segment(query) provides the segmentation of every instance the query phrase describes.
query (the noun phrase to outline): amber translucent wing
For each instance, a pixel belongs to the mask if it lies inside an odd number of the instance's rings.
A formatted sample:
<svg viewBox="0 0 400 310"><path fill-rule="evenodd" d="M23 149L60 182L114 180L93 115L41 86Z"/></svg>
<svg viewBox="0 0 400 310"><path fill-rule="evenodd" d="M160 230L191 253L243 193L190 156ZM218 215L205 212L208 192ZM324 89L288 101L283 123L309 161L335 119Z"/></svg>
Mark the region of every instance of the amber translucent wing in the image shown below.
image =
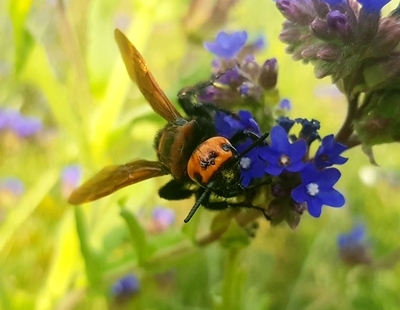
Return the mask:
<svg viewBox="0 0 400 310"><path fill-rule="evenodd" d="M179 117L182 117L158 85L145 62L145 61L139 52L120 30L115 29L115 38L120 50L124 62L130 77L138 86L144 96L150 104L154 111L168 121L172 122Z"/></svg>
<svg viewBox="0 0 400 310"><path fill-rule="evenodd" d="M79 204L95 200L108 195L126 186L152 178L167 174L162 169L162 164L159 162L142 160L138 160L122 165L113 165L105 167L101 171L78 188L73 191L69 198L68 202L72 204Z"/></svg>

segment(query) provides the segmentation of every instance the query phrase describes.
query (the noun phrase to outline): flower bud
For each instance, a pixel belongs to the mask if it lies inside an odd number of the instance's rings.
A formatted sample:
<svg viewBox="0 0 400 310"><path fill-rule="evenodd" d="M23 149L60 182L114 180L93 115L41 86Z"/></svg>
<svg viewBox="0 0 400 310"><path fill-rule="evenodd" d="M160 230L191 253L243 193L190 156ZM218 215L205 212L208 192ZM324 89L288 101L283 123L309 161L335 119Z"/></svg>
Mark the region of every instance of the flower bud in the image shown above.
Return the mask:
<svg viewBox="0 0 400 310"><path fill-rule="evenodd" d="M270 203L267 208L266 213L271 219L271 223L272 225L276 225L283 221L285 217L287 210L287 200L281 199L275 199L270 202Z"/></svg>
<svg viewBox="0 0 400 310"><path fill-rule="evenodd" d="M385 55L391 52L399 45L400 39L400 25L397 21L392 18L387 18L382 21L377 36L374 38L369 47L368 56L377 57Z"/></svg>
<svg viewBox="0 0 400 310"><path fill-rule="evenodd" d="M352 30L349 23L346 15L336 10L329 12L326 17L327 23L328 28L334 33L341 39L345 42L349 42L352 40L353 36Z"/></svg>
<svg viewBox="0 0 400 310"><path fill-rule="evenodd" d="M285 218L285 220L291 229L295 229L298 225L300 223L301 217L301 216L307 208L307 203L303 202L305 203L293 203L292 206L289 210Z"/></svg>
<svg viewBox="0 0 400 310"><path fill-rule="evenodd" d="M378 33L379 27L380 18L380 14L372 13L367 12L363 7L359 14L358 27L356 32L356 36L357 44L366 45L370 43Z"/></svg>
<svg viewBox="0 0 400 310"><path fill-rule="evenodd" d="M311 23L310 27L316 37L320 39L325 41L329 41L336 37L333 35L328 26L326 21L320 19L316 19Z"/></svg>
<svg viewBox="0 0 400 310"><path fill-rule="evenodd" d="M329 13L329 8L326 2L319 0L312 0L315 10L318 16L318 17L323 18Z"/></svg>
<svg viewBox="0 0 400 310"><path fill-rule="evenodd" d="M259 85L265 90L271 90L271 89L275 88L277 82L278 68L277 60L274 58L270 59L268 59L263 65L258 79Z"/></svg>
<svg viewBox="0 0 400 310"><path fill-rule="evenodd" d="M318 59L329 62L333 62L337 60L340 54L340 49L333 47L335 46L329 45L325 45L320 48L317 53L316 56Z"/></svg>
<svg viewBox="0 0 400 310"><path fill-rule="evenodd" d="M276 6L287 19L297 24L302 25L309 25L315 17L315 13L313 8L311 4L305 1L301 2L302 1L280 0L276 1Z"/></svg>
<svg viewBox="0 0 400 310"><path fill-rule="evenodd" d="M286 29L281 32L279 36L279 39L283 42L289 44L298 42L301 38L301 31L298 29L293 28L291 29Z"/></svg>

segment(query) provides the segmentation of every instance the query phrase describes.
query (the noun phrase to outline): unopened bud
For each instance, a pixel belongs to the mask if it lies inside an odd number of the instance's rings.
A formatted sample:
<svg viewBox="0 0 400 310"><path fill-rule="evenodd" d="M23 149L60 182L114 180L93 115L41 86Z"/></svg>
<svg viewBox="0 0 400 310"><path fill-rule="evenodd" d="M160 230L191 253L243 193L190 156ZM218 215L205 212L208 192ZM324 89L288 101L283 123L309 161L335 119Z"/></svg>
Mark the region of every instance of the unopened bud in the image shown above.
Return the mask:
<svg viewBox="0 0 400 310"><path fill-rule="evenodd" d="M397 21L392 18L387 18L381 22L380 28L378 33L371 43L369 47L369 51L368 56L377 57L385 55L391 52L399 45L400 39L400 25Z"/></svg>
<svg viewBox="0 0 400 310"><path fill-rule="evenodd" d="M380 18L380 14L377 14L373 12L368 12L362 7L359 14L358 27L356 33L356 39L358 44L365 45L369 44L374 38L377 34L379 29Z"/></svg>
<svg viewBox="0 0 400 310"><path fill-rule="evenodd" d="M351 41L353 37L353 33L349 23L346 15L336 10L329 12L326 17L327 23L327 25L331 32L335 34L341 39L345 42L349 42Z"/></svg>
<svg viewBox="0 0 400 310"><path fill-rule="evenodd" d="M316 19L310 24L311 29L316 37L320 39L325 41L329 41L336 37L335 36L334 33L333 35L329 28L326 21L320 19Z"/></svg>
<svg viewBox="0 0 400 310"><path fill-rule="evenodd" d="M315 10L318 16L318 17L322 18L326 18L325 17L329 12L330 11L328 6L326 2L319 0L312 0Z"/></svg>
<svg viewBox="0 0 400 310"><path fill-rule="evenodd" d="M277 60L274 58L270 59L268 59L262 66L258 80L259 85L265 90L269 90L275 88L277 82L278 68Z"/></svg>
<svg viewBox="0 0 400 310"><path fill-rule="evenodd" d="M280 0L277 0L276 5L283 15L289 20L297 24L302 25L309 25L315 17L315 13L312 4L305 1Z"/></svg>
<svg viewBox="0 0 400 310"><path fill-rule="evenodd" d="M325 45L319 49L316 56L318 59L330 62L336 61L337 60L340 53L340 50L330 45Z"/></svg>
<svg viewBox="0 0 400 310"><path fill-rule="evenodd" d="M298 29L293 28L291 29L285 29L280 33L279 38L282 42L289 44L294 43L299 41L301 37L301 31Z"/></svg>

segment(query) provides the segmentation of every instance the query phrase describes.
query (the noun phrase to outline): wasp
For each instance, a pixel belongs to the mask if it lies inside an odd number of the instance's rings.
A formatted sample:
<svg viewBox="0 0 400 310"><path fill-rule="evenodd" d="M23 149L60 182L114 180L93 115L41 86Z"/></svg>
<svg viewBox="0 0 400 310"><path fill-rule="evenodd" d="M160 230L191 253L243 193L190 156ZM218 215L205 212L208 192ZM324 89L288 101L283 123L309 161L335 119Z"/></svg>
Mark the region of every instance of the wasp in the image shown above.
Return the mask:
<svg viewBox="0 0 400 310"><path fill-rule="evenodd" d="M245 132L240 132L230 139L217 135L213 117L214 113L221 110L214 105L200 102L197 98L198 90L213 83L210 81L193 87L187 87L181 90L178 95L178 102L188 117L183 117L173 105L159 86L150 71L144 59L135 47L120 30L115 29L115 38L130 78L134 81L154 111L168 122L166 126L157 133L154 142L154 146L158 160L152 161L142 159L133 161L122 165L113 165L103 168L100 172L73 191L69 198L68 202L72 204L79 204L95 200L108 195L122 188L148 179L170 174L173 179L159 190L160 197L169 200L179 200L188 198L195 194L196 201L184 222L188 222L201 204L207 209L220 210L224 209L232 205L225 200L212 201L211 196L226 198L234 197L243 194L246 190L240 184L240 174L239 163L241 158L259 144L264 143L268 133L259 137L253 133ZM233 142L248 137L252 138L253 142L248 148L239 154L233 146ZM235 117L233 113L223 111Z"/></svg>

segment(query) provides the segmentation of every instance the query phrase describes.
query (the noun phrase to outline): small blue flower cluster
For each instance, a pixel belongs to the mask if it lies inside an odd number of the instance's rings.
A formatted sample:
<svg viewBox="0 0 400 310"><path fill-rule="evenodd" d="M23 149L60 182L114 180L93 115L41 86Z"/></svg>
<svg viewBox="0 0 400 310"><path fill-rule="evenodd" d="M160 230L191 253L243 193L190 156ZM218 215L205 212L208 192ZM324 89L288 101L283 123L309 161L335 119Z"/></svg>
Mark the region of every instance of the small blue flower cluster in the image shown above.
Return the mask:
<svg viewBox="0 0 400 310"><path fill-rule="evenodd" d="M286 117L278 117L278 125L272 127L269 119L269 124L257 123L252 114L246 110L241 110L236 115L222 110L215 113L215 123L217 134L230 139L241 132L249 132L257 136L261 135L260 127L271 128L270 132L269 141L261 144L242 156L240 161L241 177L241 184L244 189L249 188L253 185L263 183L258 181L266 178L272 180L271 188L274 196L280 198L287 198L288 193L295 204L302 205L307 204L307 211L314 217L320 217L322 205L340 207L344 205L345 199L333 186L339 179L341 175L339 170L330 166L343 164L348 160L339 155L346 150L346 146L336 142L332 134L324 138L313 159L309 159L309 148L312 142L321 139L318 133L321 124L315 120L298 119L292 120ZM228 86L245 97L252 92L254 98L258 98L261 106L263 95L262 91L267 89L261 85L269 84L275 87L277 68L275 59L273 67L265 66L261 68L255 63L252 55L243 56L247 36L246 32L239 32L230 35L226 33L219 33L215 42L205 43L205 48L213 53L218 57L212 64L229 63L231 69L220 78L218 82ZM244 151L255 141L249 136L237 143L233 143L239 154ZM295 123L301 124L302 128L298 136L288 134ZM290 102L286 99L279 104L281 111L290 110ZM213 94L222 93L226 88L220 89L213 87ZM273 83L264 83L268 80L261 78L266 76L273 79ZM220 101L208 97L210 101L220 106ZM287 190L276 190L276 183L282 189L282 182ZM252 62L251 71L246 71L250 62ZM259 68L256 75L254 68ZM217 68L221 70L221 66ZM257 92L258 96L254 96Z"/></svg>
<svg viewBox="0 0 400 310"><path fill-rule="evenodd" d="M25 116L15 110L9 109L0 109L0 130L4 130L8 129L16 133L20 137L24 138L33 135L42 129L42 123L39 119Z"/></svg>
<svg viewBox="0 0 400 310"><path fill-rule="evenodd" d="M332 186L340 179L341 173L335 168L328 168L334 165L343 164L348 160L340 155L347 147L335 141L332 134L322 139L322 144L318 149L314 159L306 161L309 149L305 140L299 139L291 143L288 134L282 126L278 125L272 128L270 134L270 142L256 147L242 158L240 164L242 178L241 185L245 188L249 187L252 181L267 176L273 176L278 177L283 174L294 174L299 173L302 183L291 190L291 199L300 204L306 202L309 214L315 217L320 217L322 205L336 207L344 206L345 198ZM231 138L237 133L245 130L250 131L258 135L261 134L257 124L248 111L240 111L238 119L223 113L216 113L215 120L217 133L224 137ZM249 138L235 146L239 154L245 150L253 141ZM301 120L306 128L315 121ZM315 130L308 135L315 135ZM292 179L296 179L295 174Z"/></svg>

